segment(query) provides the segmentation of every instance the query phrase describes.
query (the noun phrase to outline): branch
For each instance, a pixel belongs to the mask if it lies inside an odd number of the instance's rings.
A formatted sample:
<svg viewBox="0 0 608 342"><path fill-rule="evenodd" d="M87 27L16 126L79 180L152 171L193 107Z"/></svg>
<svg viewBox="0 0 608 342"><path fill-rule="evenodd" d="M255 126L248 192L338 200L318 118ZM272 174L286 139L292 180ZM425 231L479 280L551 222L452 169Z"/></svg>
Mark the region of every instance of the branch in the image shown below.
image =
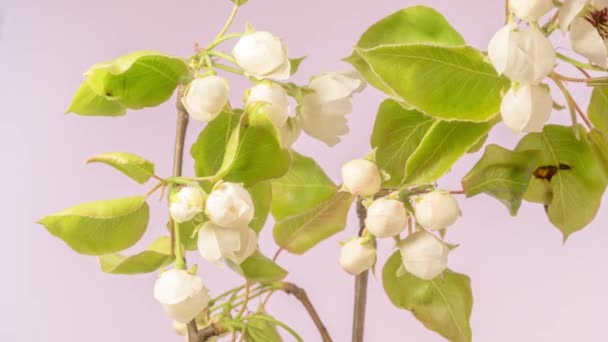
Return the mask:
<svg viewBox="0 0 608 342"><path fill-rule="evenodd" d="M215 336L219 336L227 331L213 323L208 326L198 331L198 340L194 340L197 342L205 342L209 339Z"/></svg>
<svg viewBox="0 0 608 342"><path fill-rule="evenodd" d="M355 285L353 319L352 332L352 342L363 342L364 336L365 317L367 293L367 287L369 271L365 271L357 276L356 275ZM359 236L363 233L365 226L364 222L367 215L367 210L363 204L361 198L357 202L357 213L359 220Z"/></svg>
<svg viewBox="0 0 608 342"><path fill-rule="evenodd" d="M332 342L332 340L327 329L320 318L313 305L306 293L305 290L292 283L284 282L281 289L287 294L291 294L302 303L304 307L315 324L318 330L321 335L323 342Z"/></svg>

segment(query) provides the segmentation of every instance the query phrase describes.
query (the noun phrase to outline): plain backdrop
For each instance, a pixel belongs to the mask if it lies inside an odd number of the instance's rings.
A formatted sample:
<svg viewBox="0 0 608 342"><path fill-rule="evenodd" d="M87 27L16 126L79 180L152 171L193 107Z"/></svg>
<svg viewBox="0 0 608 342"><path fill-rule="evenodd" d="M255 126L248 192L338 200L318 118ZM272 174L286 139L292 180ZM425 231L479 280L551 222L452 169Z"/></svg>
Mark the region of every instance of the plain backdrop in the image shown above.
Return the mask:
<svg viewBox="0 0 608 342"><path fill-rule="evenodd" d="M175 115L173 103L115 118L89 118L63 114L85 71L91 64L141 49L152 49L183 56L191 54L195 39L203 44L214 36L231 10L229 0L109 0L99 1L53 0L0 0L0 178L2 182L1 209L0 342L28 342L183 341L172 330L170 321L151 295L156 275L120 276L102 274L95 257L80 256L34 222L45 215L81 202L145 193L152 185L140 186L105 165L82 166L88 156L107 151L130 151L154 161L159 175L170 175ZM606 320L608 277L608 207L604 204L595 221L582 232L574 234L564 246L559 232L550 225L541 206L525 204L514 219L497 200L483 196L461 201L464 217L448 231L447 240L461 245L450 257L450 268L471 275L475 301L472 319L474 341L510 342L515 341L607 341ZM252 0L242 10L233 27L242 31L246 22L282 36L292 57L308 55L294 81L305 83L310 76L324 71L349 69L340 59L348 55L360 34L374 22L398 9L418 4L433 6L444 13L470 44L483 49L503 20L503 1L493 0L429 1L397 0ZM338 264L339 242L354 235L358 224L352 212L347 229L300 257L283 254L278 261L291 271L288 279L305 288L337 342L349 341L352 310L353 278L341 271ZM351 134L333 149L303 135L294 149L315 157L337 183L342 162L369 153L369 135L382 94L370 88L354 98L354 111L350 117ZM424 329L408 312L394 308L385 296L380 279L370 278L366 341L444 341L441 337ZM278 293L270 302L269 312L294 327L308 342L321 340L307 315L294 299ZM215 268L192 252L190 263L199 263L200 274L215 295L241 281L231 270ZM164 204L153 200L151 224L138 249L165 231L166 214ZM459 189L459 181L480 155L465 157L439 184L445 189ZM499 124L490 140L511 148L519 138ZM261 235L261 248L267 255L275 252L270 221ZM240 100L248 83L242 80L231 82L233 104ZM379 268L391 252L392 241L380 241ZM186 144L191 145L203 124L192 123ZM586 106L588 89L576 89L576 96ZM567 122L567 111L555 112L554 121ZM192 175L192 162L187 154L185 171ZM558 39L557 46L567 53L567 45Z"/></svg>

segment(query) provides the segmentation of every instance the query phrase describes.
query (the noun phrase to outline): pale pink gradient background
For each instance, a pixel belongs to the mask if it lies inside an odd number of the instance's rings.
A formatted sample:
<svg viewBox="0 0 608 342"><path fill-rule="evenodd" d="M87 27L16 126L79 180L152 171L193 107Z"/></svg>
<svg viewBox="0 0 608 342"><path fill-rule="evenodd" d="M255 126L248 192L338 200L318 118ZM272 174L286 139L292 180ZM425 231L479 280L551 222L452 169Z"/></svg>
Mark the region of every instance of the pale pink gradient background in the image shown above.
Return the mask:
<svg viewBox="0 0 608 342"><path fill-rule="evenodd" d="M155 160L159 175L169 175L175 116L172 104L130 114L120 119L88 118L62 114L90 64L140 49L155 49L178 55L190 54L195 39L204 43L216 33L231 8L227 0L182 0L178 1L140 0L77 1L73 0L2 0L0 7L0 113L1 178L3 182L0 296L0 341L64 342L141 341L183 341L174 334L167 316L151 296L155 274L131 277L102 274L95 258L77 255L35 222L41 216L84 201L143 193L147 190L109 168L100 165L82 166L86 157L105 151L127 150ZM471 275L475 298L472 320L475 341L509 342L514 341L607 341L606 312L608 305L608 231L608 207L604 204L594 223L562 245L560 233L550 225L540 206L525 204L515 219L495 200L482 196L461 202L465 217L447 233L450 242L462 244L451 256L450 268ZM234 28L242 28L247 20L255 27L282 35L292 56L309 55L295 81L304 82L312 73L349 68L339 60L348 55L358 36L374 21L400 8L418 4L432 5L444 13L472 45L483 48L502 21L503 1L472 0L454 1L251 0L237 20ZM338 268L338 242L354 235L357 223L351 214L348 229L299 258L284 253L278 261L292 271L288 279L306 288L337 342L350 340L353 279ZM331 177L338 182L341 162L368 153L370 132L381 94L371 88L355 98L355 110L351 117L351 134L333 150L305 136L294 147L305 154L315 155ZM407 312L395 309L384 295L380 279L371 278L366 336L368 341L444 341L437 335L426 330ZM269 311L297 329L307 341L319 341L318 334L304 311L293 299L279 294L271 302ZM230 270L219 270L192 254L189 261L198 263L206 283L216 294L240 281ZM138 247L144 246L156 235L164 233L165 209L153 200L153 217L147 234ZM478 156L466 157L439 185L456 190L460 179ZM492 133L492 140L510 147L519 139L501 126ZM262 233L261 247L268 255L275 251L270 224ZM391 241L380 241L380 268L390 251ZM238 101L246 84L233 82L232 101ZM203 125L194 123L187 140L190 145ZM587 92L581 88L577 94L581 99ZM185 170L192 170L189 157ZM554 116L568 118L564 111Z"/></svg>

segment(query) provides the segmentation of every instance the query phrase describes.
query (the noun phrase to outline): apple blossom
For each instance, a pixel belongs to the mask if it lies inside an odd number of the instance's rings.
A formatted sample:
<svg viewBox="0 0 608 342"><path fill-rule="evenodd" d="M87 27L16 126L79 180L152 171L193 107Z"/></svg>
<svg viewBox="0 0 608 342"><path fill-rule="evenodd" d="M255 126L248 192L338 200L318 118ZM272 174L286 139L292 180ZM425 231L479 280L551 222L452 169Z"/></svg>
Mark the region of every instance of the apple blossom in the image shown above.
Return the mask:
<svg viewBox="0 0 608 342"><path fill-rule="evenodd" d="M549 88L541 85L524 85L517 88L511 88L503 98L501 105L501 115L504 122L507 126L515 132L541 132L544 126L550 117L553 107L553 102Z"/></svg>
<svg viewBox="0 0 608 342"><path fill-rule="evenodd" d="M519 18L534 22L538 21L542 17L551 11L554 7L552 0L509 0L509 7L514 14Z"/></svg>
<svg viewBox="0 0 608 342"><path fill-rule="evenodd" d="M257 250L257 235L250 227L222 227L212 222L206 222L198 232L198 248L202 257L208 261L215 264L220 265L223 259L229 260L236 264L240 264Z"/></svg>
<svg viewBox="0 0 608 342"><path fill-rule="evenodd" d="M398 246L401 254L404 267L408 272L419 278L426 280L431 280L438 276L447 268L449 249L447 245L432 234L424 230L409 235L406 239L399 242Z"/></svg>
<svg viewBox="0 0 608 342"><path fill-rule="evenodd" d="M228 101L229 95L229 88L226 80L218 76L213 75L201 78L197 78L191 82L185 94L181 100L186 110L193 119L200 121L210 121L216 117L222 110Z"/></svg>
<svg viewBox="0 0 608 342"><path fill-rule="evenodd" d="M367 216L365 220L365 227L370 233L379 238L386 238L398 235L405 229L407 222L407 212L403 203L397 200L385 198L378 198L370 205L367 211Z"/></svg>
<svg viewBox="0 0 608 342"><path fill-rule="evenodd" d="M447 192L436 190L422 195L415 200L415 215L417 223L430 230L442 230L454 224L461 214L458 204L454 196Z"/></svg>
<svg viewBox="0 0 608 342"><path fill-rule="evenodd" d="M280 39L268 32L259 31L246 34L239 39L232 52L239 66L243 68L246 76L252 76L259 79L270 78L281 80L286 80L290 75L291 65L287 54L287 50Z"/></svg>
<svg viewBox="0 0 608 342"><path fill-rule="evenodd" d="M200 188L192 186L186 186L181 188L175 193L170 196L170 204L169 209L172 219L178 222L186 222L192 220L195 216L203 211L204 201L204 194Z"/></svg>
<svg viewBox="0 0 608 342"><path fill-rule="evenodd" d="M353 93L361 91L366 85L357 72L330 72L313 78L310 83L309 88L314 91L305 95L302 99L298 108L298 115L300 116L302 128L307 134L325 143L329 146L333 146L340 142L340 136L349 132L345 116L352 111L351 97Z"/></svg>
<svg viewBox="0 0 608 342"><path fill-rule="evenodd" d="M270 120L274 123L277 128L281 128L286 124L290 110L288 94L282 86L276 83L268 81L264 81L251 88L248 93L245 105L256 102L263 102L268 104L266 111Z"/></svg>
<svg viewBox="0 0 608 342"><path fill-rule="evenodd" d="M569 30L572 49L576 52L584 56L594 63L603 68L608 68L608 0L595 0L591 1L577 0L566 0L560 11L560 23L561 29L565 32Z"/></svg>
<svg viewBox="0 0 608 342"><path fill-rule="evenodd" d="M356 159L345 163L342 167L342 176L344 187L351 193L356 196L371 196L375 194L380 190L382 181L381 173L375 163L364 159Z"/></svg>
<svg viewBox="0 0 608 342"><path fill-rule="evenodd" d="M342 268L351 275L358 275L372 267L376 262L377 255L376 254L376 249L372 241L364 237L357 237L345 242L342 247L339 262Z"/></svg>
<svg viewBox="0 0 608 342"><path fill-rule="evenodd" d="M539 84L553 70L556 60L556 53L549 39L542 33L535 29L531 28L521 30L517 30L517 26L513 23L509 23L498 31L490 41L488 48L488 55L493 65L499 74L503 74L512 80L520 83L529 84Z"/></svg>
<svg viewBox="0 0 608 342"><path fill-rule="evenodd" d="M210 298L207 291L200 278L190 274L184 270L172 269L162 273L155 283L154 292L155 299L161 303L170 317L181 323L187 323L193 319L206 308Z"/></svg>
<svg viewBox="0 0 608 342"><path fill-rule="evenodd" d="M250 223L254 216L254 205L250 194L242 185L228 182L224 182L215 187L210 194L206 202L205 212L209 219L218 226L227 227L245 227Z"/></svg>

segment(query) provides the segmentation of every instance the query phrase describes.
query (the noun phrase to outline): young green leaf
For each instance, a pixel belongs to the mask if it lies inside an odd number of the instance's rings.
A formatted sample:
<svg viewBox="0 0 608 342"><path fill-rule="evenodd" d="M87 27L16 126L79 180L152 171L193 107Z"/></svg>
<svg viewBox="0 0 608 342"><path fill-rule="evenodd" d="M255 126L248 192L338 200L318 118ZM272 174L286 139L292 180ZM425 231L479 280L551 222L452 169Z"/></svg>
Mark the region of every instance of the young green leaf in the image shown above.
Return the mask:
<svg viewBox="0 0 608 342"><path fill-rule="evenodd" d="M470 197L485 193L501 201L509 210L511 215L515 216L521 204L522 199L528 187L530 180L535 169L540 152L533 150L518 152L511 151L503 148L497 145L488 145L482 157L465 177L462 181L463 188L467 196Z"/></svg>
<svg viewBox="0 0 608 342"><path fill-rule="evenodd" d="M99 256L100 265L103 272L115 274L129 274L127 275L147 273L153 272L169 264L173 259L171 256L171 243L170 238L165 236L159 238L149 245L146 250L132 256L126 256L119 254L110 254Z"/></svg>
<svg viewBox="0 0 608 342"><path fill-rule="evenodd" d="M354 196L346 192L337 192L334 197L309 210L285 218L277 222L274 227L273 234L275 240L279 246L292 253L297 254L302 254L310 249L322 241L343 230L346 224L347 215L354 199Z"/></svg>
<svg viewBox="0 0 608 342"><path fill-rule="evenodd" d="M122 152L111 152L97 155L90 158L86 161L86 164L96 162L104 163L113 167L137 182L144 185L154 174L154 164L147 160L134 154Z"/></svg>
<svg viewBox="0 0 608 342"><path fill-rule="evenodd" d="M290 75L294 75L298 70L301 64L304 60L306 57L307 56L302 56L304 57L294 58L290 59Z"/></svg>
<svg viewBox="0 0 608 342"><path fill-rule="evenodd" d="M257 183L251 187L247 188L247 190L250 194L253 200L255 216L248 226L258 233L259 233L264 226L265 223L269 214L272 201L272 187L270 181L265 181Z"/></svg>
<svg viewBox="0 0 608 342"><path fill-rule="evenodd" d="M391 302L397 307L410 311L426 328L437 333L452 342L470 342L472 338L470 323L473 301L470 279L468 276L447 270L440 276L430 281L420 279L408 273L398 276L398 271L402 264L400 252L396 251L387 261L382 272L384 289Z"/></svg>
<svg viewBox="0 0 608 342"><path fill-rule="evenodd" d="M142 196L137 196L118 199L98 201L77 205L45 217L39 221L53 235L63 240L66 244L79 253L89 255L103 255L121 251L135 244L141 237L145 231L149 220L149 208L146 202L146 198Z"/></svg>
<svg viewBox="0 0 608 342"><path fill-rule="evenodd" d="M237 265L227 260L229 267L246 278L248 280L252 282L258 282L267 283L279 281L286 277L288 273L287 271L273 261L262 254L258 251L257 251L239 265Z"/></svg>
<svg viewBox="0 0 608 342"><path fill-rule="evenodd" d="M288 172L283 176L272 181L272 202L271 211L275 219L280 220L288 216L300 213L315 207L334 196L338 189L337 187L318 164L313 159L292 151L292 164Z"/></svg>
<svg viewBox="0 0 608 342"><path fill-rule="evenodd" d="M247 334L247 341L254 342L283 342L283 338L281 336L278 332L277 327L268 320L256 319L255 317L262 315L265 316L269 316L264 313L259 313L253 317L248 319L246 332Z"/></svg>
<svg viewBox="0 0 608 342"><path fill-rule="evenodd" d="M596 128L608 134L608 87L595 87L593 90L588 109L588 113L589 119L593 124Z"/></svg>
<svg viewBox="0 0 608 342"><path fill-rule="evenodd" d="M109 99L102 95L99 95L93 91L88 82L84 81L76 92L68 109L67 109L66 113L73 113L84 116L121 116L126 114L126 107L118 101Z"/></svg>

